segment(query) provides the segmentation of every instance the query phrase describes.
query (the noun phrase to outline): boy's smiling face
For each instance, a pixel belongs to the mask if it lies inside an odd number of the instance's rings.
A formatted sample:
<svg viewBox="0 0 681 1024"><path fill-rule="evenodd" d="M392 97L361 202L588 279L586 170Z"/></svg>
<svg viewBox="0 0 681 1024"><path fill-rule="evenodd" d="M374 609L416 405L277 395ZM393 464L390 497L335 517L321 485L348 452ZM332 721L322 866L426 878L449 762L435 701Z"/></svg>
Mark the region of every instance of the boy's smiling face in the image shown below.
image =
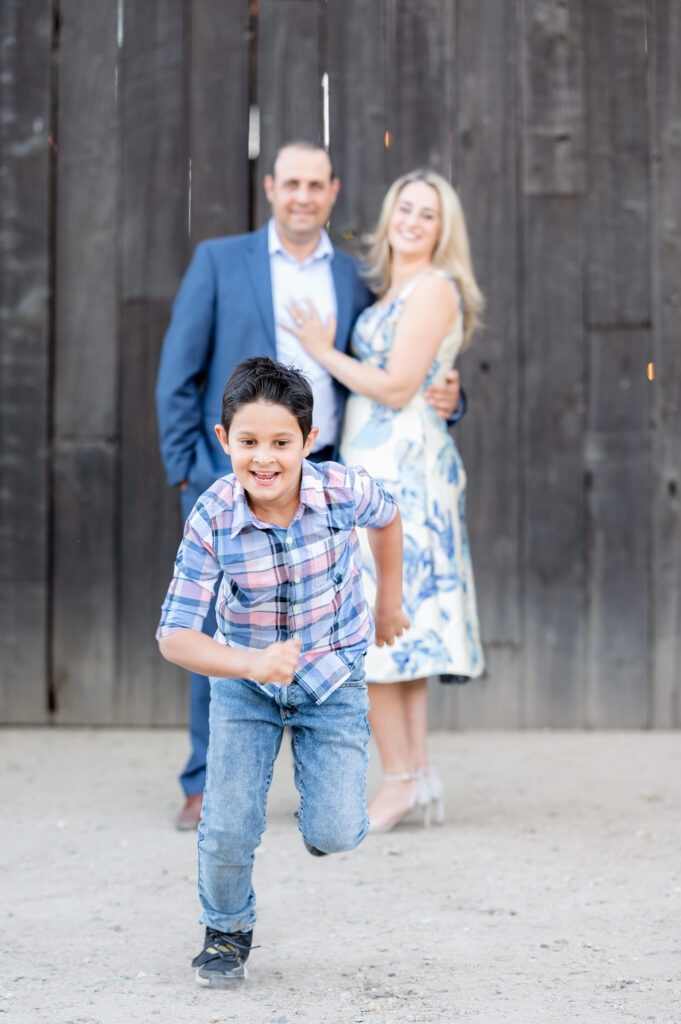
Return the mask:
<svg viewBox="0 0 681 1024"><path fill-rule="evenodd" d="M234 415L227 434L221 424L216 425L215 430L223 450L231 457L234 474L246 492L251 510L260 519L280 525L288 525L299 504L302 461L310 452L318 431L313 427L306 440L294 414L283 405L260 401L242 405Z"/></svg>

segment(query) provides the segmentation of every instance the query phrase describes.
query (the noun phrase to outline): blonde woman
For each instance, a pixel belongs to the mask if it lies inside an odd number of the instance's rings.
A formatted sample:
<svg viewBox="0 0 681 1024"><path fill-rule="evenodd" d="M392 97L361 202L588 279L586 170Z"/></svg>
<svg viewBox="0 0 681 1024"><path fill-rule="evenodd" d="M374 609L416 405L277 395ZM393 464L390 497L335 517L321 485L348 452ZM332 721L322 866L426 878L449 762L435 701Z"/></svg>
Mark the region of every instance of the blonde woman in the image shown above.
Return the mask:
<svg viewBox="0 0 681 1024"><path fill-rule="evenodd" d="M443 783L428 761L426 724L426 678L431 675L477 678L484 668L465 519L465 470L445 423L423 397L430 385L440 384L474 331L483 300L474 278L464 217L457 195L445 179L429 170L416 170L396 180L387 193L368 257L367 276L379 300L358 317L348 356L334 348L335 321L322 322L312 304L290 304L291 325L286 325L315 359L350 391L340 448L344 463L362 465L394 494L401 512L404 532L404 606L412 626L392 647L374 647L368 652L366 669L371 705L370 724L381 754L384 782L369 807L371 831L388 831L415 808L421 808L427 825L434 807L439 821L443 815ZM367 540L361 537L365 589L370 602L375 599L375 572Z"/></svg>

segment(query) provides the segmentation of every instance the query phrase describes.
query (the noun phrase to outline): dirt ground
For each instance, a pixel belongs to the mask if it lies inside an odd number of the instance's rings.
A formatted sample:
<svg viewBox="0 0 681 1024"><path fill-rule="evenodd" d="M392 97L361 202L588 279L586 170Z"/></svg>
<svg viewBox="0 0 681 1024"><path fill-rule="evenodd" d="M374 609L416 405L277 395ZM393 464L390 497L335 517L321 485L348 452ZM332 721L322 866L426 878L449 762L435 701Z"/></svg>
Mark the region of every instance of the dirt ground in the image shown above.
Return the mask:
<svg viewBox="0 0 681 1024"><path fill-rule="evenodd" d="M317 860L305 853L294 817L296 802L288 752L282 747L270 798L269 825L254 869L259 915L248 981L236 992L198 988L188 961L201 947L202 929L197 922L195 835L172 828L181 797L175 777L186 753L187 736L180 730L7 729L0 732L0 951L0 1018L16 1024L122 1024L160 1021L181 1024L383 1024L473 1021L483 1024L585 1021L594 1024L681 1022L681 736L677 733L432 733L432 753L448 787L447 823L427 830L412 822L380 837L371 837L355 852ZM377 785L378 770L373 750L369 790Z"/></svg>

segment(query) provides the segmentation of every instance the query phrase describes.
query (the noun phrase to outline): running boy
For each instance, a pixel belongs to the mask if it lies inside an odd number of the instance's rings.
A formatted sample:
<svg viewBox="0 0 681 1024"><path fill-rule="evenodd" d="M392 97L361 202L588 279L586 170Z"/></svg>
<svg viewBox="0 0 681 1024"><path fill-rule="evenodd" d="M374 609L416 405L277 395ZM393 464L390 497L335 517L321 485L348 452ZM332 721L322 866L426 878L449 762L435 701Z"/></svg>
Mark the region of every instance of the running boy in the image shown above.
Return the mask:
<svg viewBox="0 0 681 1024"><path fill-rule="evenodd" d="M402 544L400 517L393 499L362 469L306 461L315 439L311 389L300 372L259 356L239 363L223 392L222 421L214 430L234 469L201 496L187 521L157 635L161 652L169 660L211 678L210 731L206 785L199 835L199 893L206 930L204 949L193 961L199 984L220 987L244 977L256 915L251 879L254 853L265 827L266 797L285 725L291 728L296 784L300 794L299 826L307 850L316 855L353 849L364 839L368 825L365 796L368 697L363 672L364 653L374 638L374 625L361 588L356 526L368 527L377 570L376 643L391 643L409 624L401 608ZM199 631L217 584L217 630L214 640Z"/></svg>

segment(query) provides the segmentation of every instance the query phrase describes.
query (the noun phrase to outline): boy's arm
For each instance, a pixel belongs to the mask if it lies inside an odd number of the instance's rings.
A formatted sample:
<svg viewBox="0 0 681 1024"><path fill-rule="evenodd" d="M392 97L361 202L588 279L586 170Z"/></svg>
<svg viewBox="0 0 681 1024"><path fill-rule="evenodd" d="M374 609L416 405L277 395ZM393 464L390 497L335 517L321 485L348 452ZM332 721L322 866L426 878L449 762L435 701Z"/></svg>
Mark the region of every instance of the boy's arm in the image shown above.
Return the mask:
<svg viewBox="0 0 681 1024"><path fill-rule="evenodd" d="M262 649L239 650L220 643L200 631L217 584L223 571L215 553L214 523L202 497L195 506L187 520L175 564L173 578L163 603L161 619L156 635L161 653L166 659L200 675L231 678L250 678L262 683L290 683L298 661L300 640L292 640L276 643Z"/></svg>
<svg viewBox="0 0 681 1024"><path fill-rule="evenodd" d="M263 649L240 650L218 643L210 637L194 629L180 628L158 639L160 653L168 660L198 674L222 678L249 678L261 683L278 683L285 686L291 683L297 666L301 642L293 639L275 643Z"/></svg>
<svg viewBox="0 0 681 1024"><path fill-rule="evenodd" d="M396 636L400 636L404 629L409 629L410 623L402 608L402 530L400 512L396 509L396 515L386 527L368 529L368 538L376 568L377 580L376 602L374 611L376 638L376 646L392 645Z"/></svg>

